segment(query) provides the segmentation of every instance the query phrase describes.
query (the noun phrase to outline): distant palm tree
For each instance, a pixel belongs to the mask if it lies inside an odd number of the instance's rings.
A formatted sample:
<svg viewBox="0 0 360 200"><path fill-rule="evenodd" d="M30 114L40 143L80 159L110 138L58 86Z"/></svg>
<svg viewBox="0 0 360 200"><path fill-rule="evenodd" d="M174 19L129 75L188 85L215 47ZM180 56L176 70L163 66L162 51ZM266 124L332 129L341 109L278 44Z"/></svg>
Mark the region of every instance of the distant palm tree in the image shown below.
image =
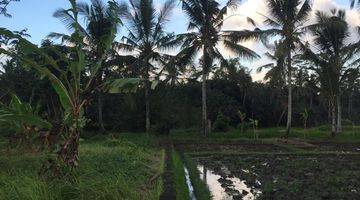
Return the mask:
<svg viewBox="0 0 360 200"><path fill-rule="evenodd" d="M206 87L206 81L215 60L222 62L227 62L218 48L221 44L231 52L241 57L248 58L255 58L259 56L253 51L239 44L233 40L232 34L236 33L238 41L251 38L248 31L222 31L223 23L226 18L224 17L228 14L228 10L237 6L238 2L237 0L229 0L225 6L221 8L219 3L215 0L181 0L183 10L189 19L188 32L179 36L184 38L184 42L182 46L182 49L178 55L180 58L179 63L186 65L190 63L196 56L201 51L202 79L202 132L206 137L208 134L207 102Z"/></svg>
<svg viewBox="0 0 360 200"><path fill-rule="evenodd" d="M261 73L264 69L268 69L268 70L265 75L264 78L265 81L269 81L270 85L276 86L281 88L285 86L287 70L286 67L286 62L285 64L286 57L284 53L284 47L283 43L279 42L275 42L275 46L272 48L272 52L268 52L264 55L273 62L260 66L257 70L258 73Z"/></svg>
<svg viewBox="0 0 360 200"><path fill-rule="evenodd" d="M348 24L345 20L345 10L332 10L330 14L318 11L316 14L317 20L315 24L309 26L309 29L315 37L315 46L319 51L316 55L307 47L304 57L310 60L319 67L314 69L318 74L323 91L328 97L330 102L332 114L332 136L342 131L341 123L342 119L341 114L342 110L341 103L341 97L343 92L340 88L347 77L352 74L353 68L353 63L349 63L348 61L355 57L359 45L358 43L352 44L346 43L350 38L350 33Z"/></svg>
<svg viewBox="0 0 360 200"><path fill-rule="evenodd" d="M141 77L145 79L145 99L146 115L145 113L146 121L146 132L149 133L150 129L150 83L149 79L151 75L158 75L159 72L164 72L171 65L168 65L169 61L172 57L167 51L177 47L180 42L175 40L175 35L166 33L164 29L164 26L168 21L176 2L175 0L167 0L160 9L158 12L152 0L129 0L130 4L130 8L125 17L128 27L128 35L123 37L121 42L117 45L120 50L130 52L135 61L130 65L134 67L139 71ZM162 65L162 68L157 67Z"/></svg>
<svg viewBox="0 0 360 200"><path fill-rule="evenodd" d="M286 132L286 137L290 135L292 120L292 73L293 69L292 64L292 54L301 42L301 37L304 33L303 25L307 20L311 10L310 0L300 1L302 0L267 0L267 4L269 9L269 16L264 16L266 17L265 24L273 28L266 30L260 32L266 37L273 36L281 36L281 42L284 46L282 54L286 57L287 73L288 97L287 121Z"/></svg>

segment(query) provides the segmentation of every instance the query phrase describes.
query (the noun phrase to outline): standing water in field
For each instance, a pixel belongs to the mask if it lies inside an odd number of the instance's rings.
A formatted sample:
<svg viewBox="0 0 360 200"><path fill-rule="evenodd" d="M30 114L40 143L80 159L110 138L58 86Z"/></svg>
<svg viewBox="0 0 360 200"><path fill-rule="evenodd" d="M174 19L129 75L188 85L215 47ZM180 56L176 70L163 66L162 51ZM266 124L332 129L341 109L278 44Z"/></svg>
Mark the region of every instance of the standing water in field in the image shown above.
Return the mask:
<svg viewBox="0 0 360 200"><path fill-rule="evenodd" d="M252 188L246 184L246 182L232 175L229 170L225 167L221 167L221 173L217 173L213 171L208 169L203 165L198 165L198 169L200 173L201 178L208 186L214 200L242 199L247 200L252 200L257 198L261 194L260 190ZM262 184L259 181L258 184ZM246 171L248 170L243 170Z"/></svg>

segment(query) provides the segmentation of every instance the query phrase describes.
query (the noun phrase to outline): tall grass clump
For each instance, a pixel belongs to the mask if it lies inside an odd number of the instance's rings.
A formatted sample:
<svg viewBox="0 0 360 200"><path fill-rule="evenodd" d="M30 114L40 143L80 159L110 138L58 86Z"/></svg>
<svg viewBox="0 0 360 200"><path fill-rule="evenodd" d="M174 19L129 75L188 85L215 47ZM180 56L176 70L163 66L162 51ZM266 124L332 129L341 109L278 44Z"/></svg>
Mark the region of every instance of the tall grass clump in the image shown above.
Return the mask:
<svg viewBox="0 0 360 200"><path fill-rule="evenodd" d="M114 199L158 199L161 193L162 187L162 181L159 175L163 170L163 165L164 152L156 148L141 146L141 145L123 138L113 138L105 137L101 140L97 141L90 140L82 143L79 154L82 164L74 171L73 178L56 178L50 179L38 175L38 170L41 166L44 155L37 153L12 154L4 150L0 152L0 199L12 199L19 200L28 199L32 200L75 199L104 199L109 200Z"/></svg>

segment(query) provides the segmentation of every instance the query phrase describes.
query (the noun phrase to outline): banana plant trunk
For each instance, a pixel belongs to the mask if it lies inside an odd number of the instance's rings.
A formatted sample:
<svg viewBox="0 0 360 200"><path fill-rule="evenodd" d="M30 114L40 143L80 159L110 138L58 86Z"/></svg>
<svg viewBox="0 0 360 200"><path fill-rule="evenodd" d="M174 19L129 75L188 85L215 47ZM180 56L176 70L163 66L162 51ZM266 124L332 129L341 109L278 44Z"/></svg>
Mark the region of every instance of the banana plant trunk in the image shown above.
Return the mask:
<svg viewBox="0 0 360 200"><path fill-rule="evenodd" d="M348 110L347 108L348 112L347 110L348 119L352 120L352 115L351 117L352 113L352 99L353 93L351 90L349 95L348 102Z"/></svg>
<svg viewBox="0 0 360 200"><path fill-rule="evenodd" d="M78 166L79 158L79 141L83 126L81 110L83 109L86 101L82 101L82 103L79 103L73 107L73 109L71 117L73 123L65 128L64 134L68 134L64 137L64 142L60 145L60 149L57 151L58 161L65 165L66 168L70 171L71 171L76 167ZM77 102L81 102L80 100L78 101L74 101Z"/></svg>
<svg viewBox="0 0 360 200"><path fill-rule="evenodd" d="M70 170L74 169L78 164L79 157L78 154L79 143L80 133L80 129L76 128L72 130L71 130L69 138L67 138L61 146L60 150L58 152L58 157L66 166L70 168Z"/></svg>
<svg viewBox="0 0 360 200"><path fill-rule="evenodd" d="M337 121L336 133L338 134L342 132L342 111L341 100L341 96L339 95L337 95Z"/></svg>
<svg viewBox="0 0 360 200"><path fill-rule="evenodd" d="M292 118L292 83L291 79L292 77L291 54L290 47L289 49L287 59L287 76L288 96L288 100L287 111L288 109L287 115L287 119L286 134L286 138L288 138L290 134L291 130Z"/></svg>
<svg viewBox="0 0 360 200"><path fill-rule="evenodd" d="M207 111L207 95L206 90L207 74L205 69L203 69L202 79L202 131L204 136L207 137L208 135L208 128Z"/></svg>

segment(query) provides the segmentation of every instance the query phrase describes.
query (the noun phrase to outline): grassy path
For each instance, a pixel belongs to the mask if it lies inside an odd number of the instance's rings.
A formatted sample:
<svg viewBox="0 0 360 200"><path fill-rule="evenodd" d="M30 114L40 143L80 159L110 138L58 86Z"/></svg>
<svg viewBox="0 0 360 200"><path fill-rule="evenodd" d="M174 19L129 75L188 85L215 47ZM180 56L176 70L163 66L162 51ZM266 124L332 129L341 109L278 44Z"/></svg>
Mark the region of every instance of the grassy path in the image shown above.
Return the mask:
<svg viewBox="0 0 360 200"><path fill-rule="evenodd" d="M174 187L174 178L172 158L172 152L173 150L171 141L167 139L165 139L162 141L162 145L165 149L165 168L162 176L163 184L163 189L162 193L160 197L160 200L169 200L176 199L176 191Z"/></svg>

